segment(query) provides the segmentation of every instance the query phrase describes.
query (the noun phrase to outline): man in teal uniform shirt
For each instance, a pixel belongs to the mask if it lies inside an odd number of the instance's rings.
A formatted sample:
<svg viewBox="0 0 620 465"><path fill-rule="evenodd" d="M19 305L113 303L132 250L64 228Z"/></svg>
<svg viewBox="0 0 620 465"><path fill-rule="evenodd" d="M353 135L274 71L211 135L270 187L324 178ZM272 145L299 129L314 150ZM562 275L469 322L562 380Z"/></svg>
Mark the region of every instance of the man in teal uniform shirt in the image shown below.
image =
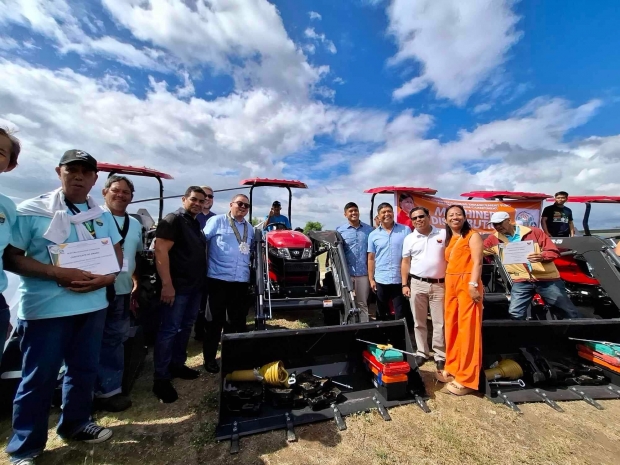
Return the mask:
<svg viewBox="0 0 620 465"><path fill-rule="evenodd" d="M121 238L111 214L101 209L88 194L97 180L97 160L82 150L68 150L62 157L56 169L62 188L24 202L17 207L17 220L13 228L11 242L4 255L6 269L21 276L17 332L21 339L22 359L22 379L14 400L13 417L13 433L6 450L12 462L29 463L44 450L47 439L49 412L60 369L64 362L66 370L63 380L62 411L56 431L61 438L92 443L102 442L112 437L112 430L95 425L91 419L93 396L107 306L106 287L114 283L116 274L99 275L73 268L63 268L52 265L47 246L84 240L109 238L114 246L120 268L122 261Z"/></svg>

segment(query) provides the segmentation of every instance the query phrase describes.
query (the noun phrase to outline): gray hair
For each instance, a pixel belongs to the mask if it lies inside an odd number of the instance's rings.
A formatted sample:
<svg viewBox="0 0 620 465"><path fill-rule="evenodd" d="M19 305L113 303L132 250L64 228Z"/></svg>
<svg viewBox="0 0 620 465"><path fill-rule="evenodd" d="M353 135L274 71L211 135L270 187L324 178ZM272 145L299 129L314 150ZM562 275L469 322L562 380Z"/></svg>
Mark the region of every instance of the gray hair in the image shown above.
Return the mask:
<svg viewBox="0 0 620 465"><path fill-rule="evenodd" d="M238 197L243 197L247 199L249 202L249 197L247 195L243 194L235 194L231 200L231 201L235 201Z"/></svg>
<svg viewBox="0 0 620 465"><path fill-rule="evenodd" d="M132 181L130 181L127 177L118 175L110 175L106 180L104 187L105 189L109 189L112 185L113 184L117 182L125 181L129 187L132 194L133 195L135 191L134 185Z"/></svg>

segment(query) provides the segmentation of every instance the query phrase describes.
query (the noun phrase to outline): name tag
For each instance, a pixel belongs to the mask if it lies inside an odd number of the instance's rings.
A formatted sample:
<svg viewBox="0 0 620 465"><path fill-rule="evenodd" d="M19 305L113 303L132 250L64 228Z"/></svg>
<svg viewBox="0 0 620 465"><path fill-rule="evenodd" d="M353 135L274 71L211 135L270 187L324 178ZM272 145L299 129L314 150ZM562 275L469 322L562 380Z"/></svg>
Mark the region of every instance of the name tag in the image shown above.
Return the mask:
<svg viewBox="0 0 620 465"><path fill-rule="evenodd" d="M124 258L123 259L123 263L122 267L121 272L128 272L129 262L128 264L128 259Z"/></svg>

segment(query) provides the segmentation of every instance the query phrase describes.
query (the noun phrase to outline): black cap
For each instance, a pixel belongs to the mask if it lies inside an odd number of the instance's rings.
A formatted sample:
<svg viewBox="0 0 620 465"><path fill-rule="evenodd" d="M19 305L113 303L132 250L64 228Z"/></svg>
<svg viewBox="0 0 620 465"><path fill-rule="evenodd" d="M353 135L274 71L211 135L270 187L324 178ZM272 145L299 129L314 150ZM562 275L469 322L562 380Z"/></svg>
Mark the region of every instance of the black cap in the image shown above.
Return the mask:
<svg viewBox="0 0 620 465"><path fill-rule="evenodd" d="M272 207L281 207L281 203L279 201L275 201L272 203Z"/></svg>
<svg viewBox="0 0 620 465"><path fill-rule="evenodd" d="M65 152L60 160L59 165L60 166L68 164L73 163L79 162L84 163L92 167L96 171L98 170L97 165L96 159L86 152L81 150L72 149Z"/></svg>

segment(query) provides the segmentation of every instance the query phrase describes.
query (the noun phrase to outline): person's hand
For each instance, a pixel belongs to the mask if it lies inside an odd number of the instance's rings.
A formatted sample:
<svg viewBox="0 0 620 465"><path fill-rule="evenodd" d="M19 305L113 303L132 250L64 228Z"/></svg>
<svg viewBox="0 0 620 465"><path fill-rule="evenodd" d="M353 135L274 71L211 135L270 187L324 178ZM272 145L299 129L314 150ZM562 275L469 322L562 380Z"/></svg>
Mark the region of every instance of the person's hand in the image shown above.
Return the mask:
<svg viewBox="0 0 620 465"><path fill-rule="evenodd" d="M175 298L175 290L172 284L171 283L162 286L161 295L161 302L171 306L173 305Z"/></svg>
<svg viewBox="0 0 620 465"><path fill-rule="evenodd" d="M87 281L92 278L87 277L91 274L75 268L66 268L54 267L54 272L53 279L59 284L64 287L71 287L73 282L82 281Z"/></svg>
<svg viewBox="0 0 620 465"><path fill-rule="evenodd" d="M114 284L115 279L115 275L111 274L107 275L96 275L88 272L84 272L87 279L82 278L81 280L77 280L72 282L68 289L74 292L81 293L86 293L95 291L108 286Z"/></svg>
<svg viewBox="0 0 620 465"><path fill-rule="evenodd" d="M410 291L410 287L408 286L404 287L402 289L403 296L408 297L410 297L411 293Z"/></svg>
<svg viewBox="0 0 620 465"><path fill-rule="evenodd" d="M269 213L268 216L268 217L272 217L274 216L274 212L273 208L271 208Z"/></svg>
<svg viewBox="0 0 620 465"><path fill-rule="evenodd" d="M538 263L543 261L543 257L542 254L538 253L532 253L527 256L528 261L532 263Z"/></svg>
<svg viewBox="0 0 620 465"><path fill-rule="evenodd" d="M369 279L370 284L370 288L375 292L376 292L377 288L375 280L371 279Z"/></svg>
<svg viewBox="0 0 620 465"><path fill-rule="evenodd" d="M481 295L477 288L473 287L474 286L469 286L469 294L473 301L477 303L478 302L481 300Z"/></svg>
<svg viewBox="0 0 620 465"><path fill-rule="evenodd" d="M130 310L136 317L136 311L139 307L139 300L138 302L139 295L139 291L140 291L139 287L140 286L134 285L130 295Z"/></svg>

